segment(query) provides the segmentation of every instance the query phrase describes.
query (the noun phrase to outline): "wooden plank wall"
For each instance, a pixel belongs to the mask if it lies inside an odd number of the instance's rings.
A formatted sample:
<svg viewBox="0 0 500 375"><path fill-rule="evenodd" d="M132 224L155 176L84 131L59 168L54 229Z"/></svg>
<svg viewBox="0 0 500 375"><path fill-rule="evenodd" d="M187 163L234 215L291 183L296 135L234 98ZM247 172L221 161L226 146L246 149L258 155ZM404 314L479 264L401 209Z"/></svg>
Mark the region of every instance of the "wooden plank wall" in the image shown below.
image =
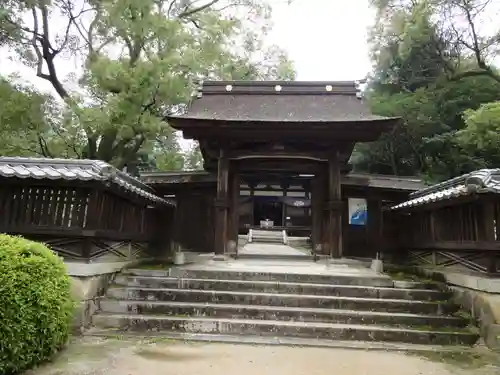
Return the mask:
<svg viewBox="0 0 500 375"><path fill-rule="evenodd" d="M40 181L22 180L15 182L9 179L0 185L0 232L20 235L54 244L57 251L74 259L91 259L93 243L100 243L104 240L147 243L158 229L156 225L160 222L155 209L148 208L148 201L127 198L109 189L85 186L86 182L75 181L74 187L68 184L62 185L54 181ZM168 218L169 214L164 212L163 217ZM104 247L103 254L108 250ZM173 208L169 210L173 213Z"/></svg>
<svg viewBox="0 0 500 375"><path fill-rule="evenodd" d="M452 198L439 204L432 203L411 209L402 210L390 214L398 235L395 251L404 253L407 261L413 264L423 264L431 266L449 267L458 270L467 270L493 274L499 273L500 237L500 197L493 195L478 195L467 200L461 200Z"/></svg>
<svg viewBox="0 0 500 375"><path fill-rule="evenodd" d="M175 212L173 242L179 245L185 250L206 253L214 252L214 236L215 232L214 223L214 211L215 189L187 189L176 194L176 200L177 204Z"/></svg>

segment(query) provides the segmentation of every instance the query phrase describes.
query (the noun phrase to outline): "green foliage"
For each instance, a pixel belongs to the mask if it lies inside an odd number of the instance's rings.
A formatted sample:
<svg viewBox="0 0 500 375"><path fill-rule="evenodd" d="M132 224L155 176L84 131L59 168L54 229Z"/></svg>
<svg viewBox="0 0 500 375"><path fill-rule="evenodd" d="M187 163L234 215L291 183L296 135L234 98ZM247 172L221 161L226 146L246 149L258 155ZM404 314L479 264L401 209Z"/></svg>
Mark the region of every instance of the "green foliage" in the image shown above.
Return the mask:
<svg viewBox="0 0 500 375"><path fill-rule="evenodd" d="M367 93L367 98L375 114L402 117L402 123L390 134L386 134L378 141L371 144L358 146L352 160L355 169L375 173L386 173L404 175L419 175L430 181L440 181L481 167L497 167L500 160L494 147L489 147L496 141L486 132L480 140L475 134L473 114L482 104L500 101L500 74L485 62L498 53L498 39L492 39L471 30L477 30L483 13L488 11L487 4L480 4L480 1L450 0L443 1L373 0L377 13L377 23L371 32L372 56L374 67ZM456 24L455 16L469 21Z"/></svg>
<svg viewBox="0 0 500 375"><path fill-rule="evenodd" d="M202 170L203 168L203 158L202 154L200 150L199 144L195 143L197 144L192 145L191 147L186 154L184 168L187 170Z"/></svg>
<svg viewBox="0 0 500 375"><path fill-rule="evenodd" d="M0 239L0 333L1 340L0 349L0 373L7 375L20 372L52 357L67 341L73 309L73 302L70 295L70 281L63 261L44 245L18 237L14 237L1 234Z"/></svg>
<svg viewBox="0 0 500 375"><path fill-rule="evenodd" d="M11 80L7 80L0 77L0 100L1 104L0 109L0 155L5 156L28 155L42 155L39 143L39 135L48 133L50 126L49 122L50 118L46 115L49 111L49 99L29 87L13 84Z"/></svg>
<svg viewBox="0 0 500 375"><path fill-rule="evenodd" d="M184 157L178 146L175 134L164 120L166 115L179 111L189 100L197 80L209 77L213 79L293 79L295 74L292 65L283 50L275 46L265 46L264 39L269 30L270 9L264 0L203 0L195 1L171 0L56 1L22 0L0 18L0 35L9 35L9 45L23 64L35 68L39 77L49 81L57 94L65 102L57 116L48 116L53 123L49 131L36 135L45 149L39 151L50 156L68 156L103 160L133 172L154 160L174 168L181 168ZM84 73L78 78L79 86L77 90L69 90L57 74L56 56L77 55L84 60ZM52 16L68 21L51 23ZM38 30L33 30L32 24L38 25ZM41 53L48 49L52 54Z"/></svg>
<svg viewBox="0 0 500 375"><path fill-rule="evenodd" d="M480 106L477 110L466 110L464 116L466 127L457 133L457 140L464 148L477 147L482 157L486 160L487 164L500 166L500 101L496 102L488 103Z"/></svg>

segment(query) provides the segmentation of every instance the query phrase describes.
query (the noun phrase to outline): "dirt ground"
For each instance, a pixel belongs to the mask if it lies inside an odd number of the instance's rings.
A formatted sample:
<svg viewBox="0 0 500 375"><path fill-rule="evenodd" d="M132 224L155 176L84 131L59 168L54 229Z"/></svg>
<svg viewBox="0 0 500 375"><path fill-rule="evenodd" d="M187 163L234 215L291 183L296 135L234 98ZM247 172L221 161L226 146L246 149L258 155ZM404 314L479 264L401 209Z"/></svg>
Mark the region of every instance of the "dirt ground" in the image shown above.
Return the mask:
<svg viewBox="0 0 500 375"><path fill-rule="evenodd" d="M500 373L499 356L487 351L477 351L465 353L431 354L420 355L391 352L276 346L261 346L206 343L181 342L158 339L146 341L116 338L108 339L87 337L73 339L68 348L53 361L35 370L28 371L25 375L188 375L220 375L227 374L250 375L305 375L354 375L386 375L394 372L400 375L491 375Z"/></svg>

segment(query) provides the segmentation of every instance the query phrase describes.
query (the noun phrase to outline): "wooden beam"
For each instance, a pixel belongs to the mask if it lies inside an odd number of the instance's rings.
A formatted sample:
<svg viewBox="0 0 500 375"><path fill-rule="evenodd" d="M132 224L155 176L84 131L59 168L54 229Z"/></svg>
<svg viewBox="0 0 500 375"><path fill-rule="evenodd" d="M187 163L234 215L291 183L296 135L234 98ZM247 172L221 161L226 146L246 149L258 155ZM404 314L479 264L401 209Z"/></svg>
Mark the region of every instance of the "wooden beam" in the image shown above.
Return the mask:
<svg viewBox="0 0 500 375"><path fill-rule="evenodd" d="M79 228L62 228L52 227L24 226L15 226L0 226L0 232L15 235L37 235L50 237L67 238L91 238L111 240L122 241L131 240L129 241L144 242L149 242L151 235L150 233L127 233L111 230L86 230Z"/></svg>
<svg viewBox="0 0 500 375"><path fill-rule="evenodd" d="M408 207L403 207L393 211L395 214L399 214L428 211L441 209L440 208L457 206L472 202L479 201L486 201L493 202L498 199L498 195L491 193L483 193L479 194L472 194L440 200L435 202L429 202L424 204Z"/></svg>
<svg viewBox="0 0 500 375"><path fill-rule="evenodd" d="M368 199L367 202L367 214L368 218L367 222L368 238L371 243L371 255L375 260L376 254L383 251L382 224L382 205L380 199Z"/></svg>
<svg viewBox="0 0 500 375"><path fill-rule="evenodd" d="M416 243L405 245L411 249L420 250L445 250L451 252L476 251L476 250L485 251L500 251L500 241L438 241L434 242L421 243L417 242Z"/></svg>
<svg viewBox="0 0 500 375"><path fill-rule="evenodd" d="M218 162L217 187L217 194L215 204L216 213L215 214L215 233L214 250L216 254L225 254L228 237L228 210L229 206L228 197L228 183L229 163L223 148L220 151Z"/></svg>
<svg viewBox="0 0 500 375"><path fill-rule="evenodd" d="M316 254L320 249L320 245L322 245L323 215L323 207L325 199L325 178L324 173L320 173L315 175L312 185L312 189L313 189L311 198L312 210L312 239L313 249Z"/></svg>
<svg viewBox="0 0 500 375"><path fill-rule="evenodd" d="M230 164L229 183L230 209L229 212L229 240L234 241L236 245L238 241L239 217L239 207L240 185L240 180L237 168L237 166L232 163Z"/></svg>
<svg viewBox="0 0 500 375"><path fill-rule="evenodd" d="M478 236L480 240L488 242L496 242L495 223L495 205L490 202L486 201L480 201L477 206L479 213L478 218L476 218L476 225L480 228L478 231ZM492 253L488 256L487 271L489 273L493 273L497 272L498 254Z"/></svg>
<svg viewBox="0 0 500 375"><path fill-rule="evenodd" d="M340 169L339 152L335 151L330 157L328 161L328 237L330 256L334 258L342 258L342 213L341 178Z"/></svg>

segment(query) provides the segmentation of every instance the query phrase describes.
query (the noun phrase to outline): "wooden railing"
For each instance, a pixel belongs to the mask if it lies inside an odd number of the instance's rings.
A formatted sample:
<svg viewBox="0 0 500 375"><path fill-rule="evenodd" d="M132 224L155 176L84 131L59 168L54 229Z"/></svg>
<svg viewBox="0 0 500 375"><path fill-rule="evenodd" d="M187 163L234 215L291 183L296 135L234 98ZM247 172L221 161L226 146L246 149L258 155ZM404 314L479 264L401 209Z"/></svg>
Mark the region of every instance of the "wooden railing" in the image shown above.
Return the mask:
<svg viewBox="0 0 500 375"><path fill-rule="evenodd" d="M402 208L386 211L386 224L384 228L385 237L391 240L392 246L389 246L393 254L413 264L420 264L448 268L474 271L495 274L499 272L500 236L500 196L492 193L479 194L473 193L458 197L452 197L438 201L426 203L413 207Z"/></svg>
<svg viewBox="0 0 500 375"><path fill-rule="evenodd" d="M113 190L79 181L62 184L48 180L41 181L25 180L6 180L0 187L0 232L21 235L46 242L66 258L90 260L112 253L119 258L127 258L132 253L147 245L158 233L162 233L161 241L166 243L165 233L169 233L169 229L161 226L172 224L166 222L173 213L173 208L153 207L147 200L133 199L117 194ZM134 251L131 247L136 246ZM121 249L127 247L126 251Z"/></svg>

